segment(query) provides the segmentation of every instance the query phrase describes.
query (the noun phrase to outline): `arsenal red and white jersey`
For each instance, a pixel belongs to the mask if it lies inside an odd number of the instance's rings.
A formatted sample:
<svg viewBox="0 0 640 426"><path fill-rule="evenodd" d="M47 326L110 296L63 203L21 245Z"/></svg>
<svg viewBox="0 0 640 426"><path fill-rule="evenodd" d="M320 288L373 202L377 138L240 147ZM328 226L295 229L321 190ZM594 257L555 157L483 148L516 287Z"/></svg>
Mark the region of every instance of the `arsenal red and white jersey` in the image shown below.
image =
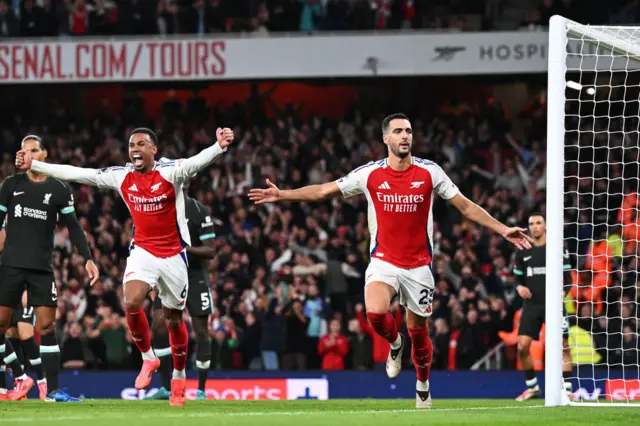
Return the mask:
<svg viewBox="0 0 640 426"><path fill-rule="evenodd" d="M386 159L376 162L371 162L354 170L336 182L345 198L364 193L368 201L368 224L371 237L370 248L371 257L385 261L401 268L410 269L432 264L432 236L433 220L432 209L434 194L438 194L442 199L449 200L460 191L439 166L428 160L412 157L412 163L408 169L401 172L393 170L388 164Z"/></svg>
<svg viewBox="0 0 640 426"><path fill-rule="evenodd" d="M181 253L190 242L185 213L185 204L182 189L182 183L191 178L214 161L216 157L227 150L216 143L192 157L176 160L162 159L154 163L153 170L143 174L135 171L133 165L128 164L124 167L111 167L100 170L48 163L32 160L31 170L64 180L72 181L104 188L117 189L131 212L134 228L134 243L156 257L167 258Z"/></svg>
<svg viewBox="0 0 640 426"><path fill-rule="evenodd" d="M142 248L157 257L162 258L170 257L180 253L185 247L191 243L185 213L185 202L181 184L185 180L180 171L180 160L176 161L163 159L155 163L153 170L146 173L137 173L132 165L128 164L124 167L112 167L100 170L96 176L97 187L117 189L130 211L133 221L134 230L132 243Z"/></svg>

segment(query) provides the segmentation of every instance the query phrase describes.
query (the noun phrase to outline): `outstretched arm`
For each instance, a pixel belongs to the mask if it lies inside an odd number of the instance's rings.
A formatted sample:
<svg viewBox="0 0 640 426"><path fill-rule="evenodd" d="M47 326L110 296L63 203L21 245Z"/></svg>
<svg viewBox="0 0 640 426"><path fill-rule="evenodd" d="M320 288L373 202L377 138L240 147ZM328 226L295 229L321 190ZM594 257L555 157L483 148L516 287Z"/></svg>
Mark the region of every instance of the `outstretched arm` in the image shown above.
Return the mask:
<svg viewBox="0 0 640 426"><path fill-rule="evenodd" d="M71 181L94 186L98 186L98 180L99 170L97 169L83 168L66 165L52 164L33 160L29 169L35 172L44 174L66 181Z"/></svg>
<svg viewBox="0 0 640 426"><path fill-rule="evenodd" d="M280 191L283 200L298 201L320 201L341 195L341 192L336 182L323 183L325 184L311 185L293 190L286 190Z"/></svg>
<svg viewBox="0 0 640 426"><path fill-rule="evenodd" d="M249 193L249 198L257 204L270 203L281 201L320 201L339 196L349 197L363 193L366 187L366 184L369 174L375 169L373 161L366 165L358 168L339 180L317 185L311 185L293 190L281 190L267 178L268 189L252 189Z"/></svg>
<svg viewBox="0 0 640 426"><path fill-rule="evenodd" d="M265 189L251 189L249 193L249 198L257 204L270 203L281 201L320 201L338 196L342 194L337 182L331 182L322 184L306 186L298 189L290 190L281 190L267 178L266 182L269 188Z"/></svg>
<svg viewBox="0 0 640 426"><path fill-rule="evenodd" d="M459 192L449 200L465 217L483 226L491 229L521 249L526 249L530 248L533 241L529 236L525 234L526 229L517 227L508 227L491 216L488 212L478 205L474 203Z"/></svg>

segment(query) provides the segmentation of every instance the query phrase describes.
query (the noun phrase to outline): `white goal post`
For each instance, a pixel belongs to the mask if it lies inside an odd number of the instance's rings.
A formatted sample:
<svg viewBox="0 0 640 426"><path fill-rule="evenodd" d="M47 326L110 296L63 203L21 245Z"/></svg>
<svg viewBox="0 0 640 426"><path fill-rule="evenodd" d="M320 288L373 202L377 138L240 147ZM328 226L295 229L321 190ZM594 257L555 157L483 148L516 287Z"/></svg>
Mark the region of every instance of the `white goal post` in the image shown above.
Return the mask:
<svg viewBox="0 0 640 426"><path fill-rule="evenodd" d="M583 25L556 15L550 19L548 58L546 214L547 222L546 273L545 406L580 405L640 407L640 361L638 353L640 266L638 244L640 237L640 178L638 167L640 156L640 27ZM563 385L562 326L568 319L572 334L569 340L574 358L572 374L575 392L580 390L579 399L571 402ZM573 275L578 281L568 302L562 296L565 259L571 257ZM564 319L562 305L575 307ZM639 230L635 238L628 236L633 229Z"/></svg>

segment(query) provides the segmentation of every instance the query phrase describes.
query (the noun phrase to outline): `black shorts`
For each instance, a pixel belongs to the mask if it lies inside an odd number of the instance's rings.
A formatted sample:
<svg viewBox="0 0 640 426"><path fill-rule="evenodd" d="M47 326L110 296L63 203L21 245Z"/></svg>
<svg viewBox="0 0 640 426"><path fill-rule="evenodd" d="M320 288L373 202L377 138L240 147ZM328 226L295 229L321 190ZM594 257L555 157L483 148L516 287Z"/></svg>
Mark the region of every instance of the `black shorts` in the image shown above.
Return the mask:
<svg viewBox="0 0 640 426"><path fill-rule="evenodd" d="M209 283L208 275L203 271L193 271L189 270L189 286L186 304L187 310L192 317L200 317L207 316L213 312L213 303ZM162 309L162 304L160 298L156 297L151 308L155 309Z"/></svg>
<svg viewBox="0 0 640 426"><path fill-rule="evenodd" d="M53 272L18 268L2 265L0 268L0 306L6 306L14 309L22 305L22 295L26 288L28 294L28 305L35 307L43 306L57 308L58 295Z"/></svg>
<svg viewBox="0 0 640 426"><path fill-rule="evenodd" d="M545 306L527 304L523 307L518 330L518 335L531 337L534 340L538 340L540 335L541 328L545 321ZM569 328L566 313L563 307L563 315L562 328L563 338L568 338Z"/></svg>
<svg viewBox="0 0 640 426"><path fill-rule="evenodd" d="M21 303L20 305L14 312L13 317L11 323L11 327L16 327L20 322L29 324L33 325L35 324L34 320L35 318L34 313L34 309L31 305L25 308Z"/></svg>

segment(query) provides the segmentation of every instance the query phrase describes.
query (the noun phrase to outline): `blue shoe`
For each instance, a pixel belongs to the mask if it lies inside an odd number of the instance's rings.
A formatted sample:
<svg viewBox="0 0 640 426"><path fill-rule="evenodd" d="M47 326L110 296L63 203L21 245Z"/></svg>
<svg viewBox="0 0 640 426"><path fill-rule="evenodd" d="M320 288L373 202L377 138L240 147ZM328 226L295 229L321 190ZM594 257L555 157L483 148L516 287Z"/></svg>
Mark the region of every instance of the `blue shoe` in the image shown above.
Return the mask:
<svg viewBox="0 0 640 426"><path fill-rule="evenodd" d="M196 400L208 400L208 398L205 392L201 390L198 390L196 394Z"/></svg>
<svg viewBox="0 0 640 426"><path fill-rule="evenodd" d="M48 394L46 401L53 402L74 402L72 403L82 402L82 400L78 398L72 397L66 393L65 389L60 389L56 391Z"/></svg>
<svg viewBox="0 0 640 426"><path fill-rule="evenodd" d="M162 387L155 392L143 398L143 400L169 400L171 395L169 391L166 388Z"/></svg>

